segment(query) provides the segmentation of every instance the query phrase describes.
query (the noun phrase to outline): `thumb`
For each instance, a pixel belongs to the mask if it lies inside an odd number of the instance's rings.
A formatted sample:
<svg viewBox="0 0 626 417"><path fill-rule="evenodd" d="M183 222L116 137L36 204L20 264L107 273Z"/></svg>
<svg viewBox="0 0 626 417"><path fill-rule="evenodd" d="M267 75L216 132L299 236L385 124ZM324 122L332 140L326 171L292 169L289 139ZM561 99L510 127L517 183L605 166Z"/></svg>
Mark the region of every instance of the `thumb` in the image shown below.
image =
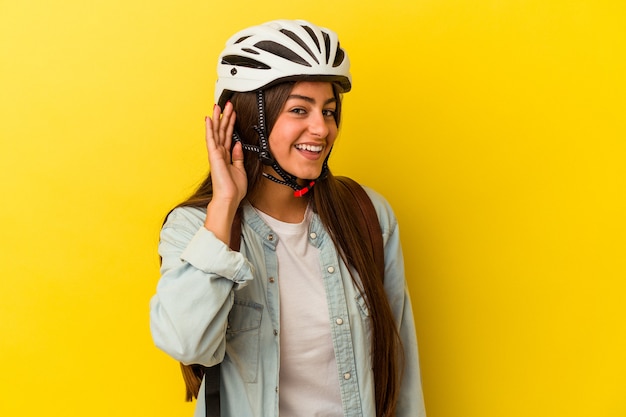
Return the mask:
<svg viewBox="0 0 626 417"><path fill-rule="evenodd" d="M242 146L241 142L236 142L232 150L232 164L238 168L243 168L244 162L244 155Z"/></svg>

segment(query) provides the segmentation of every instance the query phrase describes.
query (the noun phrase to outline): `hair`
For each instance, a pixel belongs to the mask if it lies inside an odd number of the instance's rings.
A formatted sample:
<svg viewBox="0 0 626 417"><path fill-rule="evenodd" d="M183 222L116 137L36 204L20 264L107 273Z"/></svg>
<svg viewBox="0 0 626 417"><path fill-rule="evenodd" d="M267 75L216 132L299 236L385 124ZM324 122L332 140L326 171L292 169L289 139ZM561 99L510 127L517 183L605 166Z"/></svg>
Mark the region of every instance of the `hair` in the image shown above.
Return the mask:
<svg viewBox="0 0 626 417"><path fill-rule="evenodd" d="M328 231L335 246L346 264L353 268L356 274L351 273L352 279L363 297L367 307L372 328L371 353L375 390L376 415L379 417L395 415L402 372L403 350L392 312L373 255L362 242L369 240L367 231L354 226L353 219L360 215L353 202L346 198L342 187L329 170L325 178L318 180L311 190L304 198L309 198L312 208ZM234 93L231 99L236 115L235 129L245 143L258 145L258 136L252 127L258 123L258 112L255 92ZM291 82L281 84L265 89L265 117L268 135L272 129L295 83ZM244 164L248 180L248 189L246 198L251 200L258 191L262 176L263 165L255 153L246 152ZM210 201L213 193L210 171L206 178L192 195L177 206L206 207ZM338 88L333 83L333 89L337 104L335 120L339 127L341 108L341 96Z"/></svg>

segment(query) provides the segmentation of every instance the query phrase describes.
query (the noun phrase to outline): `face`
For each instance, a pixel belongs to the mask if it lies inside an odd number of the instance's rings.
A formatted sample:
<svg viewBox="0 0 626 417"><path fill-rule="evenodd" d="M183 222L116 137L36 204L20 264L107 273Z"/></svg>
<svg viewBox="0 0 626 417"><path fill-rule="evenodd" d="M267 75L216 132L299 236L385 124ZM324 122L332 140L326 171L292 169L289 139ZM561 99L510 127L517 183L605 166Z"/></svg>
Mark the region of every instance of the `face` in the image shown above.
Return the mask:
<svg viewBox="0 0 626 417"><path fill-rule="evenodd" d="M300 179L316 179L321 173L324 162L329 153L336 138L338 131L334 116L337 106L331 83L325 82L298 82L294 86L275 123L269 137L269 144L272 154L278 163L284 170ZM265 167L268 172L274 171L269 167Z"/></svg>

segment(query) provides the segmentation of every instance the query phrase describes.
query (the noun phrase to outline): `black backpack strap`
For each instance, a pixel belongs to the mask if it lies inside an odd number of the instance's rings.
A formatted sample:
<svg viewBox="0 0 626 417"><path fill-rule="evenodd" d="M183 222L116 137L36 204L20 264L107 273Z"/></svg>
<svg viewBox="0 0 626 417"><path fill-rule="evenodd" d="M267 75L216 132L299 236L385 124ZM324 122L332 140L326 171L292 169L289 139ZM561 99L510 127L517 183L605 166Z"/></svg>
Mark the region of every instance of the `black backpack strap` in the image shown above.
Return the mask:
<svg viewBox="0 0 626 417"><path fill-rule="evenodd" d="M211 367L204 367L205 373L204 372L205 387L204 394L205 400L205 417L220 417L220 374L221 370L220 363Z"/></svg>

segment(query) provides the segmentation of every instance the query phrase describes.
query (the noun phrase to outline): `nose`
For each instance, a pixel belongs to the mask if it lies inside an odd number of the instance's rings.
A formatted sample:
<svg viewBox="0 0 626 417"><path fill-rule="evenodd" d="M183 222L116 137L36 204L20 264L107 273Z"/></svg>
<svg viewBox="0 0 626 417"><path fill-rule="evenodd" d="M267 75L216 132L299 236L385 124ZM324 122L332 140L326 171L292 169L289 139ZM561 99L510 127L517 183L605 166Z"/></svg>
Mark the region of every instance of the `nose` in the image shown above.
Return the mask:
<svg viewBox="0 0 626 417"><path fill-rule="evenodd" d="M329 128L328 124L329 122L322 112L311 113L309 124L309 130L312 135L317 137L324 138L329 135Z"/></svg>

